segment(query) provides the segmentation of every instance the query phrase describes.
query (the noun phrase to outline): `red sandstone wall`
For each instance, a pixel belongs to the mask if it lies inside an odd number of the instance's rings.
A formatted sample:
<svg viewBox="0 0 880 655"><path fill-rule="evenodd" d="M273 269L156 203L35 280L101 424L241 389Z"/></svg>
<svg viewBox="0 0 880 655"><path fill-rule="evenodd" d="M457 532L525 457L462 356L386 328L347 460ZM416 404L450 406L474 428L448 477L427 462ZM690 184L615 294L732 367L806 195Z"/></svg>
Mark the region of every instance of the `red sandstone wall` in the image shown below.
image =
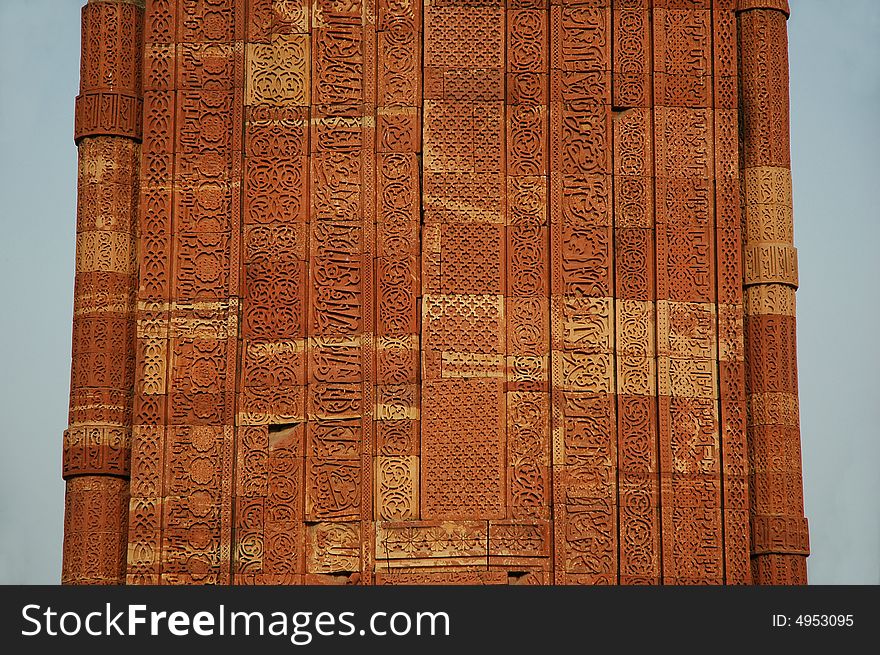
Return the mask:
<svg viewBox="0 0 880 655"><path fill-rule="evenodd" d="M143 15L134 2L91 2L84 13L83 95L77 101L82 177L79 231L90 236L88 192L115 193L104 235L78 238L78 277L100 270L114 289L93 311L78 290L76 315L90 311L115 342L120 373L104 386L96 346L75 344L66 514L65 581L145 583L423 583L696 584L805 581L806 527L803 517L795 378L794 319L784 3L725 0L449 0L151 0ZM98 451L70 446L86 418L74 413L74 398L117 393ZM83 264L115 238L133 257L137 234L137 266ZM126 16L120 28L89 22L98 11ZM107 535L100 545L78 546L89 533ZM93 173L110 157L114 175Z"/></svg>

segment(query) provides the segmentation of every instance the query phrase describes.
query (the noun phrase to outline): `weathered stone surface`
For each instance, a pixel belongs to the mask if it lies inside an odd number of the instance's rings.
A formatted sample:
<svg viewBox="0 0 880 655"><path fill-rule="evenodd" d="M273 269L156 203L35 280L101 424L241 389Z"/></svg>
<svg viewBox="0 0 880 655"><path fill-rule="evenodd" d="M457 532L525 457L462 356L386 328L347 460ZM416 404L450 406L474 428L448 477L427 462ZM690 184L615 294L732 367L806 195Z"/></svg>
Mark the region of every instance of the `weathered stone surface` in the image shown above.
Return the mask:
<svg viewBox="0 0 880 655"><path fill-rule="evenodd" d="M83 8L83 59L74 133L79 150L76 276L70 422L63 439L66 498L63 582L78 584L691 584L804 583L809 544L801 481L794 314L798 264L793 241L785 0L607 0L602 2L361 0L346 3L292 0L100 0Z"/></svg>

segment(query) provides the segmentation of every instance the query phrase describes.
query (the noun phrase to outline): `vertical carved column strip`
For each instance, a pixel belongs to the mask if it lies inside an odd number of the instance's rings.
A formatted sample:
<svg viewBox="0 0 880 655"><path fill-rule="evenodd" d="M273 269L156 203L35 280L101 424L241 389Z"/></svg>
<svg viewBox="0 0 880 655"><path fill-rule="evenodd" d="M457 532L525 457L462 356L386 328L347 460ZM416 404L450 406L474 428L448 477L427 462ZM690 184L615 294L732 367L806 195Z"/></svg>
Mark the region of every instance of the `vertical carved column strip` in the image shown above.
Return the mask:
<svg viewBox="0 0 880 655"><path fill-rule="evenodd" d="M173 0L155 0L145 12L143 73L144 103L141 155L139 222L139 282L137 294L137 334L135 404L132 448L127 583L132 584L160 584L162 543L162 514L164 491L164 457L167 419L169 336L172 260L171 255L177 73L176 42L177 9Z"/></svg>
<svg viewBox="0 0 880 655"><path fill-rule="evenodd" d="M168 392L162 515L162 555L160 577L161 584L228 584L231 578L232 505L236 371L238 354L241 188L241 143L243 68L242 51L234 45L243 39L243 0L224 0L210 4L200 0L186 0L176 4L176 110L172 199L171 278L168 333Z"/></svg>
<svg viewBox="0 0 880 655"><path fill-rule="evenodd" d="M507 217L506 223L507 281L505 302L507 351L506 371L507 471L507 518L489 523L490 564L530 574L528 580L551 582L550 519L551 486L550 473L550 425L549 218L547 193L549 185L549 43L548 36L549 2L545 0L507 0L506 103Z"/></svg>
<svg viewBox="0 0 880 655"><path fill-rule="evenodd" d="M141 56L143 40L143 2L90 2L82 9L82 50L80 95L76 99L75 139L79 157L74 314L69 425L63 440L63 476L67 482L66 489L62 582L66 584L119 584L125 582L129 497L130 452L135 354L134 302L137 283L136 245L141 127Z"/></svg>
<svg viewBox="0 0 880 655"><path fill-rule="evenodd" d="M552 458L554 539L554 581L559 584L614 584L618 581L616 484L617 454L614 354L613 243L612 213L611 28L611 0L584 5L566 2L550 5L551 64L550 69L550 178L551 236Z"/></svg>
<svg viewBox="0 0 880 655"><path fill-rule="evenodd" d="M375 219L375 106L376 6L366 0L341 7L327 1L314 4L311 19L311 86L308 283L305 502L306 538L306 581L319 583L370 578L372 553L366 515L372 511L371 456L374 403L373 360L373 310Z"/></svg>
<svg viewBox="0 0 880 655"><path fill-rule="evenodd" d="M660 497L657 428L654 260L654 181L651 38L648 0L616 0L613 6L614 44L613 60L614 104L614 198L616 378L618 465L619 567L621 584L660 584Z"/></svg>
<svg viewBox="0 0 880 655"><path fill-rule="evenodd" d="M234 552L233 581L237 584L302 584L305 562L304 494L306 281L308 224L310 61L310 9L304 1L281 6L271 0L248 0L244 20L246 29L241 46L236 40L236 54L244 59L243 123L232 128L243 133L242 232L241 339L237 389Z"/></svg>
<svg viewBox="0 0 880 655"><path fill-rule="evenodd" d="M746 394L748 403L748 432L752 573L754 581L760 584L806 584L806 557L809 553L808 530L804 512L797 396L795 296L797 285L797 254L793 244L793 231L790 164L787 35L788 3L784 0L740 0L738 7L740 84L741 156L743 184Z"/></svg>
<svg viewBox="0 0 880 655"><path fill-rule="evenodd" d="M420 423L419 400L419 311L421 255L420 248L420 193L422 33L422 5L420 0L391 1L380 0L377 26L376 199L377 240L376 245L376 277L375 374L376 378L375 445L371 466L375 480L375 506L370 511L376 521L411 521L419 518L419 445ZM371 523L368 530L374 531L376 525Z"/></svg>
<svg viewBox="0 0 880 655"><path fill-rule="evenodd" d="M744 362L744 312L742 282L742 232L740 208L738 81L737 51L736 0L715 0L713 7L713 71L715 160L715 231L718 307L718 346L724 543L724 580L726 584L748 584L752 581L749 557L749 529Z"/></svg>
<svg viewBox="0 0 880 655"><path fill-rule="evenodd" d="M653 7L654 118L656 182L655 201L656 216L658 417L660 448L663 579L664 584L720 584L723 580L721 469L719 422L714 216L714 110L712 106L712 20L709 0L688 3L688 8L673 0L655 0Z"/></svg>
<svg viewBox="0 0 880 655"><path fill-rule="evenodd" d="M390 390L378 385L376 377L377 295L377 201L378 157L376 120L378 100L378 24L381 0L363 0L364 43L362 144L361 157L363 171L362 214L361 222L364 236L363 269L363 313L364 319L361 355L363 370L363 410L361 421L363 434L360 451L360 493L359 524L360 560L359 581L356 576L350 582L373 584L375 567L374 476L373 457L376 435L376 419L391 416L413 418L417 416L418 400L417 388L414 384L404 388L396 387Z"/></svg>
<svg viewBox="0 0 880 655"><path fill-rule="evenodd" d="M466 3L453 0L438 0L424 5L425 42L423 146L422 315L422 392L420 518L456 522L457 529L482 546L472 554L487 565L487 521L506 517L505 448L506 427L504 385L506 343L505 294L505 190L504 105L505 13L503 0Z"/></svg>

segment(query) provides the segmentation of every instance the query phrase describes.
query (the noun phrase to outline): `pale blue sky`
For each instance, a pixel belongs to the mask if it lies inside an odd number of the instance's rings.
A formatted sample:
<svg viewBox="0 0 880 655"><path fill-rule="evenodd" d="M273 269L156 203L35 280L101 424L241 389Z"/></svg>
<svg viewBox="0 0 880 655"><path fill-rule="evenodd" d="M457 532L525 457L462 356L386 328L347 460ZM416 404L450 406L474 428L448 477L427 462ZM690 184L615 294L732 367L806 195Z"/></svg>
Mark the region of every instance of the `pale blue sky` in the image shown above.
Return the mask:
<svg viewBox="0 0 880 655"><path fill-rule="evenodd" d="M808 561L811 583L880 583L880 290L880 68L880 2L870 0L791 0L790 45L795 232L799 254L798 331L801 413L806 510L810 522L812 554ZM60 476L61 435L67 420L74 258L76 151L72 141L74 99L78 85L81 0L0 0L0 296L4 303L0 317L0 583L55 583L60 579L63 485Z"/></svg>

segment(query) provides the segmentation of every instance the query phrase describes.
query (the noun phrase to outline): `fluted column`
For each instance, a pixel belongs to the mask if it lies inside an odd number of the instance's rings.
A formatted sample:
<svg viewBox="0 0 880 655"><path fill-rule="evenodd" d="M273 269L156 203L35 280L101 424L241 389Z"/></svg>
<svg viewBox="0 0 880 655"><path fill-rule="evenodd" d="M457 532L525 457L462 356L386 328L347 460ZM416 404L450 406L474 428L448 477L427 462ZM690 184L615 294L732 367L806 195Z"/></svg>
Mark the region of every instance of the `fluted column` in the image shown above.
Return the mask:
<svg viewBox="0 0 880 655"><path fill-rule="evenodd" d="M738 13L741 84L742 179L743 185L746 378L751 501L750 505L752 574L757 584L806 584L806 557L809 553L807 524L804 514L798 410L795 329L795 291L797 287L797 254L793 244L792 197L790 162L787 36L786 23L789 12L787 0L739 0Z"/></svg>
<svg viewBox="0 0 880 655"><path fill-rule="evenodd" d="M78 188L72 365L69 424L63 438L63 476L67 482L66 493L62 582L66 584L116 584L124 582L127 540L129 462L133 391L134 335L133 311L136 286L136 227L141 111L141 57L144 0L92 0L82 9L82 48L80 93L76 100L75 140L78 146Z"/></svg>

